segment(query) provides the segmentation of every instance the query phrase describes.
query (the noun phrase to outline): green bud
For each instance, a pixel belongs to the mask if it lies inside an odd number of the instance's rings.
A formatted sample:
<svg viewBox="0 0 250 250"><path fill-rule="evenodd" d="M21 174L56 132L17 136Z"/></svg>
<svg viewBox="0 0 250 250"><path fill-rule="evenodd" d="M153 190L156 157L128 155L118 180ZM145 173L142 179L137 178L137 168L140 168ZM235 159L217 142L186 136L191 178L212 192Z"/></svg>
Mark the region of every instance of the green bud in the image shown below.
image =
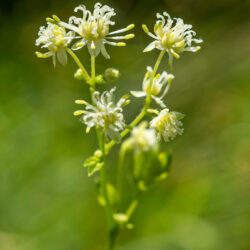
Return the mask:
<svg viewBox="0 0 250 250"><path fill-rule="evenodd" d="M123 213L116 213L112 215L114 216L113 217L116 222L121 225L122 225L128 222L128 218L129 219L127 215Z"/></svg>
<svg viewBox="0 0 250 250"><path fill-rule="evenodd" d="M107 69L106 70L104 76L105 80L108 82L113 82L117 80L119 78L120 74L118 70L113 68L109 68Z"/></svg>
<svg viewBox="0 0 250 250"><path fill-rule="evenodd" d="M121 107L123 107L127 106L130 102L130 100L126 100Z"/></svg>
<svg viewBox="0 0 250 250"><path fill-rule="evenodd" d="M95 82L98 84L105 84L106 83L103 78L103 75L99 75L95 77Z"/></svg>
<svg viewBox="0 0 250 250"><path fill-rule="evenodd" d="M94 154L95 157L101 158L102 156L102 152L100 150L96 150Z"/></svg>
<svg viewBox="0 0 250 250"><path fill-rule="evenodd" d="M75 72L74 77L79 80L83 80L85 78L82 70L80 68Z"/></svg>

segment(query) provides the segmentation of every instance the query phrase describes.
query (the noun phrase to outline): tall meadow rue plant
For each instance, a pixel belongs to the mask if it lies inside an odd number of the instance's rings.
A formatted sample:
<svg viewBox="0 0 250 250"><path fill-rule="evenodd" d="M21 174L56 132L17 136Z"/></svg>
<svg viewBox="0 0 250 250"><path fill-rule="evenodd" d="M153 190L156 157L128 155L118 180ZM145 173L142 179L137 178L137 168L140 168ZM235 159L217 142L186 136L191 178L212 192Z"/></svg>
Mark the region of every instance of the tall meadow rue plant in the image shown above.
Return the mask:
<svg viewBox="0 0 250 250"><path fill-rule="evenodd" d="M74 77L85 82L89 86L91 103L84 100L76 100L75 102L80 108L74 113L86 127L86 133L95 128L99 148L84 163L84 167L88 168L88 176L99 175L98 190L98 202L105 208L107 219L109 236L107 249L114 249L115 240L120 232L125 228L132 229L131 217L138 203L140 194L145 191L153 184L166 178L168 174L171 155L167 152L162 152L160 148L161 137L165 143L183 133L182 122L184 115L178 112L170 111L164 100L171 86L174 75L165 71L158 73L159 66L165 54L168 54L169 66L172 71L173 58L179 58L181 53L185 51L197 52L201 46L195 46L191 43L201 43L202 39L196 39L191 25L184 24L181 18L171 19L170 15L165 12L161 15L157 13L157 20L154 26L154 34L150 32L146 25L142 26L143 30L154 39L144 50L145 53L155 49L161 50L153 68L148 65L142 84L142 90L130 91L134 97L145 98L144 106L135 118L130 124L126 124L122 109L130 103L128 93L115 102L115 87L102 93L98 92L98 85L102 85L117 81L120 72L113 68L107 68L104 74L96 75L95 59L100 53L107 59L111 58L106 49L106 45L119 46L126 46L125 42L118 42L133 38L134 34L125 33L134 28L133 24L115 31L110 31L115 22L111 20L115 15L115 11L108 6L96 3L92 13L83 5L76 7L74 12L81 12L81 17L71 16L68 22L63 22L55 15L47 19L47 26L39 29L36 45L48 51L42 52L36 52L37 57L42 58L52 57L54 66L56 66L56 61L65 66L67 62L68 55L72 57L78 68L75 73ZM107 158L116 144L120 144L119 159L117 169L117 180L115 185L108 181L107 170ZM91 59L90 74L74 51L84 48L88 49ZM157 104L157 109L151 108L152 100ZM127 192L129 186L131 191Z"/></svg>

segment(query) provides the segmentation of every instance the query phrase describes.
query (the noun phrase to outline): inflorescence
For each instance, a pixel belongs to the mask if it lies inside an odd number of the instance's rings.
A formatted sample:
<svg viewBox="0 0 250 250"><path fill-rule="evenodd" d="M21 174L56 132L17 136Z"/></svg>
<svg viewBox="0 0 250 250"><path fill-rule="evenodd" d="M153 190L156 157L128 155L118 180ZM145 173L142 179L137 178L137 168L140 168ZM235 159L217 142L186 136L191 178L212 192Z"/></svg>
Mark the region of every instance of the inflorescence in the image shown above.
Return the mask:
<svg viewBox="0 0 250 250"><path fill-rule="evenodd" d="M192 25L185 24L181 18L171 18L167 11L162 14L157 13L157 18L154 28L154 33L151 33L146 25L142 25L143 30L154 40L143 50L148 52L154 49L161 50L154 67L147 66L145 75L142 81L142 90L129 92L136 98L145 98L145 103L140 112L132 122L126 125L123 112L123 108L130 103L128 93L115 102L115 87L108 91L101 92L96 89L105 84L116 82L120 75L119 71L114 68L107 68L104 74L96 75L95 60L100 53L107 59L111 58L106 49L106 44L119 47L127 45L124 41L135 37L133 33L126 34L135 27L133 23L124 28L113 31L109 30L116 24L112 19L116 14L113 8L96 2L93 12L89 11L83 4L74 9L75 12L81 12L81 17L71 16L66 23L55 15L46 19L48 25L40 27L35 44L45 50L44 52L36 52L37 57L42 58L52 57L54 66L56 66L56 61L65 66L70 55L78 67L74 75L76 79L86 81L90 90L90 101L76 100L76 104L83 105L82 109L75 111L74 115L80 117L80 121L86 126L86 133L95 127L99 146L95 153L85 161L84 166L88 168L88 175L91 176L100 170L100 192L98 198L101 205L105 206L108 219L110 232L114 233L117 228L132 228L129 219L137 204L137 198L132 201L125 213L119 211L119 203L122 199L121 184L121 177L125 160L125 155L129 152L133 154L133 166L125 171L131 170L131 175L129 179L134 181L138 189L136 193L147 190L148 186L157 181L164 179L168 174L170 155L167 151L161 152L160 147L161 137L166 143L184 132L182 120L185 115L168 109L165 98L172 84L175 75L166 71L158 73L159 66L165 54L168 54L169 67L172 72L173 58L179 59L182 52L187 51L196 52L201 48L197 44L201 43L203 39L195 39L196 33L192 29ZM117 187L106 181L106 158L112 147L117 143L121 143L117 175ZM82 49L87 46L91 59L91 73L88 72L74 51ZM157 107L152 109L152 102ZM142 120L147 116L148 120ZM126 140L122 140L129 135Z"/></svg>

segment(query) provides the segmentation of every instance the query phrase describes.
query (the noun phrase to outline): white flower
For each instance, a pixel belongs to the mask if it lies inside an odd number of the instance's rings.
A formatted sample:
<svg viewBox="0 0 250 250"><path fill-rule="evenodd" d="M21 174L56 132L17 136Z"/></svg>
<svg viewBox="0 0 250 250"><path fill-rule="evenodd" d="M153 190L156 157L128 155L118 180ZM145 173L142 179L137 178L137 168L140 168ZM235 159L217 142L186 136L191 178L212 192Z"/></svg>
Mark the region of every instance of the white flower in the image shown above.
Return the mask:
<svg viewBox="0 0 250 250"><path fill-rule="evenodd" d="M56 64L56 54L58 60L62 65L66 65L67 61L67 54L65 50L65 49L71 41L73 38L73 32L71 31L67 33L66 34L65 28L61 27L58 26L58 25L47 22L47 27L44 26L40 27L38 34L39 37L36 40L36 46L38 46L42 45L41 48L47 48L49 51L45 53L37 52L36 53L37 57L42 58L47 58L52 56L54 67Z"/></svg>
<svg viewBox="0 0 250 250"><path fill-rule="evenodd" d="M136 151L139 152L144 151L142 152L155 151L157 150L159 145L158 142L156 134L154 130L155 129L151 129L147 128L148 123L145 121L138 126L133 129L131 133L130 141Z"/></svg>
<svg viewBox="0 0 250 250"><path fill-rule="evenodd" d="M162 74L157 74L153 79L152 86L151 84L151 89L149 89L150 85L151 77L153 72L152 68L148 66L147 69L142 85L143 91L131 91L131 94L136 97L143 97L147 96L147 93L150 93L152 98L156 101L155 102L163 108L166 107L166 106L162 100L164 98L168 91L174 77L172 74L168 74L165 70ZM159 97L157 96L160 95Z"/></svg>
<svg viewBox="0 0 250 250"><path fill-rule="evenodd" d="M111 21L111 18L116 15L113 8L108 7L110 6L104 5L103 6L99 3L95 3L93 14L83 5L81 5L75 8L75 12L79 11L79 10L83 12L83 17L81 18L73 16L69 18L69 22L67 23L59 21L59 25L64 27L75 32L81 36L77 37L82 39L75 43L72 48L73 50L79 49L86 45L91 55L97 56L101 52L105 58L109 59L110 57L105 48L105 44L116 46L123 46L127 45L123 42L118 42L118 43L110 41L107 39L116 40L120 40L133 38L135 34L130 34L123 36L112 36L116 34L122 33L134 28L134 25L132 24L127 27L126 28L111 32L109 32L110 26L115 24L115 22Z"/></svg>
<svg viewBox="0 0 250 250"><path fill-rule="evenodd" d="M124 129L125 125L123 114L123 107L129 103L127 96L123 97L115 104L113 101L113 94L116 88L112 88L110 91L106 91L101 94L96 90L93 94L93 99L94 105L92 105L83 100L76 100L76 104L83 104L86 106L85 110L79 110L74 112L74 115L82 115L81 121L88 126L86 132L88 133L92 127L103 128L106 135L111 139L119 143L121 141L121 137L119 132Z"/></svg>
<svg viewBox="0 0 250 250"><path fill-rule="evenodd" d="M192 46L192 42L197 43L201 43L203 39L198 39L192 38L197 34L192 30L192 25L188 24L184 24L183 20L180 18L176 18L172 19L168 13L164 11L163 15L157 13L156 17L158 18L154 27L154 31L155 35L150 32L149 31L146 25L143 25L143 30L151 37L155 40L148 45L144 50L144 52L152 51L155 47L160 50L166 50L169 55L169 62L171 66L172 64L173 56L178 59L180 57L179 54L184 51L188 51L195 52L199 50L201 46Z"/></svg>
<svg viewBox="0 0 250 250"><path fill-rule="evenodd" d="M183 114L176 112L169 112L169 109L166 108L161 111L158 116L153 119L150 123L150 127L155 129L156 131L162 135L165 141L169 141L170 137L173 140L176 136L177 134L182 135L184 129L180 127L184 126L180 120L185 117L184 116Z"/></svg>

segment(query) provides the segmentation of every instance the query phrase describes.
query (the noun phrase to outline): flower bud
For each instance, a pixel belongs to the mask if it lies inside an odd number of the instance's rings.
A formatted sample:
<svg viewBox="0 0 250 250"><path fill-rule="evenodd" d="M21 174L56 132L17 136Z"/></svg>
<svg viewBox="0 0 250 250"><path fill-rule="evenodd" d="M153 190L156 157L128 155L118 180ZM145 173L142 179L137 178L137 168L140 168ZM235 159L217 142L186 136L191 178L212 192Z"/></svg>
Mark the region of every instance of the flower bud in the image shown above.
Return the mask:
<svg viewBox="0 0 250 250"><path fill-rule="evenodd" d="M84 75L82 70L80 68L75 72L74 77L79 80L83 80L84 79Z"/></svg>
<svg viewBox="0 0 250 250"><path fill-rule="evenodd" d="M103 75L99 75L95 77L95 82L98 84L105 84L106 83L103 78Z"/></svg>
<svg viewBox="0 0 250 250"><path fill-rule="evenodd" d="M109 68L107 69L106 70L104 76L105 80L108 82L113 82L117 80L119 78L120 74L118 70L113 68Z"/></svg>

